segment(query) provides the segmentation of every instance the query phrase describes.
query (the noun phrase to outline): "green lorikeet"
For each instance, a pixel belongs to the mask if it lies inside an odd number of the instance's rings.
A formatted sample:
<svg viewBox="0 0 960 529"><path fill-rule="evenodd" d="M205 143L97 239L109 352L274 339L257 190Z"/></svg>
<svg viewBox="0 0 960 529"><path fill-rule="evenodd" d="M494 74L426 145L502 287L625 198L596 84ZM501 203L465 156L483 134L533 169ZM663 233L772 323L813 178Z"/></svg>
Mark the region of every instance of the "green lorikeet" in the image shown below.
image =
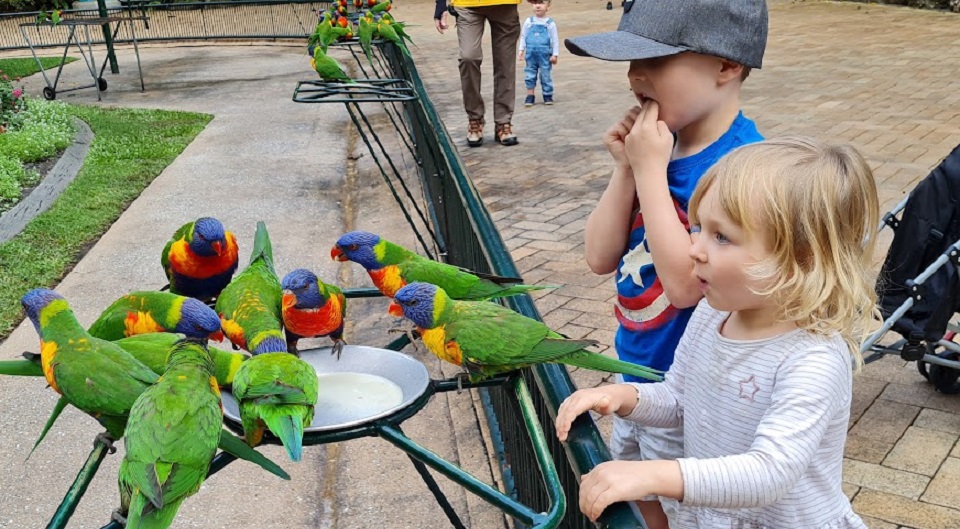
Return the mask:
<svg viewBox="0 0 960 529"><path fill-rule="evenodd" d="M65 299L54 291L43 289L36 289L25 294L21 300L22 305L41 338L41 366L48 384L62 396L34 448L39 444L63 408L68 403L95 418L106 429L110 439L117 440L123 436L130 410L139 395L159 379L158 375L115 343L92 337L80 325ZM247 446L227 432L221 436L220 448L236 456L255 463L272 473L285 479L290 477L279 466ZM198 333L188 337L198 340L205 339L206 334Z"/></svg>
<svg viewBox="0 0 960 529"><path fill-rule="evenodd" d="M262 221L257 224L254 246L249 265L224 289L217 301L215 310L219 314L224 332L234 345L256 354L270 352L285 352L288 348L283 335L281 310L282 288L274 270L272 248L265 225Z"/></svg>
<svg viewBox="0 0 960 529"><path fill-rule="evenodd" d="M170 333L147 333L113 341L131 355L159 375L165 371L173 345L182 338L178 335ZM249 358L246 354L229 352L209 346L209 353L214 364L214 374L220 387L230 386L242 362ZM27 360L11 361L0 361L0 375L37 376L44 376L41 365L41 356L33 353L23 353Z"/></svg>
<svg viewBox="0 0 960 529"><path fill-rule="evenodd" d="M128 414L134 402L145 389L157 381L158 375L114 343L93 337L81 327L66 300L54 291L37 288L27 293L20 301L41 338L41 363L47 383L72 405L95 418L115 441L122 437Z"/></svg>
<svg viewBox="0 0 960 529"><path fill-rule="evenodd" d="M370 12L374 13L378 13L388 11L391 9L392 4L391 0L385 0L375 4L371 7Z"/></svg>
<svg viewBox="0 0 960 529"><path fill-rule="evenodd" d="M371 66L374 66L372 54L372 41L376 26L372 21L372 18L368 18L365 16L361 16L358 21L358 37L361 47Z"/></svg>
<svg viewBox="0 0 960 529"><path fill-rule="evenodd" d="M149 333L122 339L114 342L159 375L164 372L173 347L181 337L177 334L167 333ZM208 353L213 364L213 374L220 387L230 386L242 363L250 357L245 354L225 351L214 347L208 347Z"/></svg>
<svg viewBox="0 0 960 529"><path fill-rule="evenodd" d="M312 422L318 395L318 377L313 367L296 356L288 353L268 353L256 355L242 365L233 382L232 391L239 404L243 429L248 444L255 446L261 442L265 427L280 439L292 461L301 460L303 430Z"/></svg>
<svg viewBox="0 0 960 529"><path fill-rule="evenodd" d="M588 346L597 344L592 340L572 340L564 338L541 322L524 316L495 303L451 300L438 286L425 283L412 283L398 290L390 307L391 315L407 317L418 327L425 345L439 358L464 368L473 381L539 363L555 363L601 371L627 374L651 380L661 380L660 371L615 359L585 350Z"/></svg>
<svg viewBox="0 0 960 529"><path fill-rule="evenodd" d="M231 279L238 266L238 246L233 234L225 230L221 222L215 218L205 217L183 225L177 230L162 251L161 263L168 279L171 293L195 298L206 302L216 298Z"/></svg>
<svg viewBox="0 0 960 529"><path fill-rule="evenodd" d="M305 269L296 269L285 276L281 282L283 290L282 305L282 315L289 352L297 354L297 343L300 338L329 336L334 342L333 354L339 355L343 347L344 312L346 307L346 299L339 288L320 281L315 274Z"/></svg>
<svg viewBox="0 0 960 529"><path fill-rule="evenodd" d="M164 332L192 334L205 331L212 340L223 341L223 335L219 318L215 312L202 302L196 299L166 292L148 291L136 291L121 297L112 303L89 328L88 332L93 336L105 340L112 341L140 334Z"/></svg>
<svg viewBox="0 0 960 529"><path fill-rule="evenodd" d="M506 297L554 287L542 285L517 285L514 279L503 285L495 281L505 282L504 278L482 277L464 269L425 258L369 232L355 231L342 235L331 251L331 258L340 261L353 261L364 267L375 285L385 296L392 298L399 289L411 282L425 282L437 285L446 291L451 298L461 300L484 300L499 297Z"/></svg>
<svg viewBox="0 0 960 529"><path fill-rule="evenodd" d="M339 35L334 29L331 19L331 13L328 11L323 13L323 18L319 21L313 32L308 39L308 52L312 57L318 47L326 53L329 45L336 41Z"/></svg>
<svg viewBox="0 0 960 529"><path fill-rule="evenodd" d="M126 452L118 473L122 510L127 513L126 527L130 529L165 529L171 525L183 501L200 489L217 449L222 429L222 412L219 388L212 372L213 366L204 344L184 339L173 347L165 373L158 382L139 395L131 410L124 440Z"/></svg>
<svg viewBox="0 0 960 529"><path fill-rule="evenodd" d="M399 35L392 23L388 20L382 18L377 25L377 31L382 38L396 44L407 57L412 56L411 55L403 40Z"/></svg>
<svg viewBox="0 0 960 529"><path fill-rule="evenodd" d="M341 65L334 59L328 56L320 46L314 49L311 65L324 81L337 81L350 83L354 82L344 71Z"/></svg>

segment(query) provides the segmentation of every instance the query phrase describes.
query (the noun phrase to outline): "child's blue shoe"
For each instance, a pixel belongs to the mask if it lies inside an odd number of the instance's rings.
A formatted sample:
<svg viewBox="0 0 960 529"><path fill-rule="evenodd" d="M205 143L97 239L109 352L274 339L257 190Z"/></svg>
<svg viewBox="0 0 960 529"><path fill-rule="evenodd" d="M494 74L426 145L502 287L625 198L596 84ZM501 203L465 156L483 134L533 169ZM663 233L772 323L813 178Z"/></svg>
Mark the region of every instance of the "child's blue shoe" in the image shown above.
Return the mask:
<svg viewBox="0 0 960 529"><path fill-rule="evenodd" d="M551 95L545 95L544 94L543 99L545 105L553 105L553 96Z"/></svg>
<svg viewBox="0 0 960 529"><path fill-rule="evenodd" d="M535 101L535 96L533 95L527 95L524 102L525 107L530 107L534 105Z"/></svg>

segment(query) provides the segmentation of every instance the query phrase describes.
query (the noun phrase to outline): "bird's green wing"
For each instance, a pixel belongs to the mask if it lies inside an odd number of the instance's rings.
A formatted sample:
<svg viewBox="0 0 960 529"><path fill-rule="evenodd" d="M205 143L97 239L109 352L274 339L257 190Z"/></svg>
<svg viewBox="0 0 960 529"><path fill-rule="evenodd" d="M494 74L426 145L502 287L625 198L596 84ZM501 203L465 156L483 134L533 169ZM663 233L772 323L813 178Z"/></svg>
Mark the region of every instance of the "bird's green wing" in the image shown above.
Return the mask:
<svg viewBox="0 0 960 529"><path fill-rule="evenodd" d="M459 267L431 260L417 255L413 256L397 264L401 276L407 284L414 282L424 282L436 285L441 288L453 299L462 299L479 281L478 277Z"/></svg>
<svg viewBox="0 0 960 529"><path fill-rule="evenodd" d="M172 245L177 241L184 238L188 240L192 237L195 221L187 223L182 226L175 232L170 240L166 244L163 249L161 257L161 264L169 280L172 276L172 271L169 256Z"/></svg>
<svg viewBox="0 0 960 529"><path fill-rule="evenodd" d="M464 361L480 365L493 365L523 367L534 363L547 362L593 343L592 341L558 340L548 339L551 332L547 326L540 322L523 316L500 305L488 302L456 302L453 312L445 323L446 339L455 341L461 349Z"/></svg>

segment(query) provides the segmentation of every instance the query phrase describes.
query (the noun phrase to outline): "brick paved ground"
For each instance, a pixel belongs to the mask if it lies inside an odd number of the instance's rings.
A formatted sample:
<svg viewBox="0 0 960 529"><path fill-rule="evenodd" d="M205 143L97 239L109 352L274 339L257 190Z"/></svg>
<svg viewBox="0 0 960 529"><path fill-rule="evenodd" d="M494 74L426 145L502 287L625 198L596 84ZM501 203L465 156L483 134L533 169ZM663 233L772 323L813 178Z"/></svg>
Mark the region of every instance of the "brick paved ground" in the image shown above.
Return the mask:
<svg viewBox="0 0 960 529"><path fill-rule="evenodd" d="M763 70L754 72L745 86L744 109L766 135L802 134L851 143L863 151L874 168L885 211L901 199L960 139L960 55L947 51L960 49L960 15L872 5L771 1L770 40ZM610 347L615 327L611 304L615 296L611 278L593 275L582 260L584 222L609 179L610 160L599 140L602 133L633 101L624 79L626 66L562 55L554 72L557 105L523 108L520 88L514 126L522 144L511 149L492 144L492 129L483 148L469 149L465 144L466 119L462 110L457 72L455 31L442 37L432 30L432 2L409 0L399 7L397 16L415 24L416 56L429 90L509 248L528 282L543 281L566 286L538 297L537 305L547 322L569 336L594 338ZM939 395L917 374L914 365L890 357L869 366L857 379L845 470L845 489L872 529L956 529L960 524L960 396ZM615 29L620 12L603 10L604 1L556 1L550 14L557 22L562 37ZM579 384L596 384L600 380L590 374L573 373ZM486 63L484 94L492 94L490 66ZM492 110L488 106L487 121L492 124Z"/></svg>

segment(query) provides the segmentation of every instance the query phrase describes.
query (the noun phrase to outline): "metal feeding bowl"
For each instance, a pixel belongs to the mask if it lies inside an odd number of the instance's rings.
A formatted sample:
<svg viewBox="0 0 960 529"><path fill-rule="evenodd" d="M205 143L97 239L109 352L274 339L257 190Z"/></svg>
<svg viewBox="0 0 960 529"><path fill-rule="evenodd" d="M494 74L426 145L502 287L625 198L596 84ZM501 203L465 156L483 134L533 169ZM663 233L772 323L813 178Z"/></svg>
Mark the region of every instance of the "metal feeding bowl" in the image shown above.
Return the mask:
<svg viewBox="0 0 960 529"><path fill-rule="evenodd" d="M419 361L405 354L390 350L365 346L345 345L339 360L332 353L330 347L300 351L300 358L315 368L319 381L318 399L312 424L304 429L305 433L335 430L360 425L389 415L410 405L429 389L430 379L426 367ZM225 418L239 424L241 420L237 401L229 391L223 391L222 398Z"/></svg>

